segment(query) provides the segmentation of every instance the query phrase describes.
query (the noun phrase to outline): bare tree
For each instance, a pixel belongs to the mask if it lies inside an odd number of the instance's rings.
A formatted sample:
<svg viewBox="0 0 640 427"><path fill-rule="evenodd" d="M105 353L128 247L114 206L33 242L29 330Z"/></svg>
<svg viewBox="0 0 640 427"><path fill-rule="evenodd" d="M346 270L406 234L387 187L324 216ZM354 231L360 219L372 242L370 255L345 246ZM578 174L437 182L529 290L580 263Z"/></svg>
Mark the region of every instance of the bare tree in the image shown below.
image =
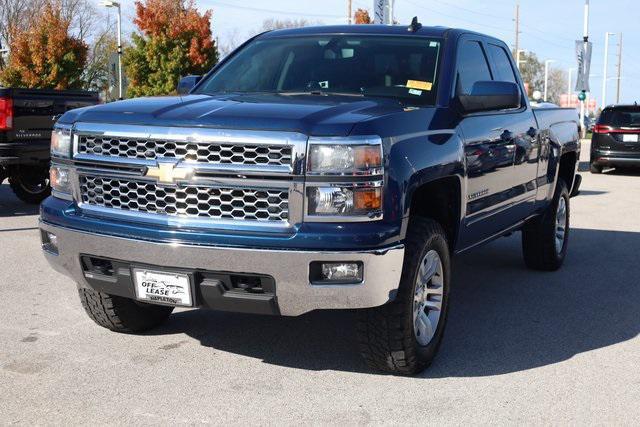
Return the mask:
<svg viewBox="0 0 640 427"><path fill-rule="evenodd" d="M39 12L44 2L43 0L0 0L0 49L8 49L11 42L11 33L16 30L24 28L28 25L30 18ZM0 53L0 69L4 69L4 63L2 55Z"/></svg>
<svg viewBox="0 0 640 427"><path fill-rule="evenodd" d="M543 61L539 60L535 53L530 52L521 56L521 62L520 71L524 82L528 84L530 93L527 95L531 96L533 91L544 92L544 71L545 67ZM564 72L557 68L550 68L548 80L548 92L547 101L558 104L560 100L560 95L566 91L566 77Z"/></svg>
<svg viewBox="0 0 640 427"><path fill-rule="evenodd" d="M98 36L103 28L99 23L103 18L103 13L99 12L95 4L87 0L60 0L62 12L62 16L71 22L70 33L84 42L94 36Z"/></svg>
<svg viewBox="0 0 640 427"><path fill-rule="evenodd" d="M309 26L319 24L316 22L312 22L305 19L288 19L282 20L271 18L263 21L262 28L257 32L261 32L273 30L291 28L297 28Z"/></svg>

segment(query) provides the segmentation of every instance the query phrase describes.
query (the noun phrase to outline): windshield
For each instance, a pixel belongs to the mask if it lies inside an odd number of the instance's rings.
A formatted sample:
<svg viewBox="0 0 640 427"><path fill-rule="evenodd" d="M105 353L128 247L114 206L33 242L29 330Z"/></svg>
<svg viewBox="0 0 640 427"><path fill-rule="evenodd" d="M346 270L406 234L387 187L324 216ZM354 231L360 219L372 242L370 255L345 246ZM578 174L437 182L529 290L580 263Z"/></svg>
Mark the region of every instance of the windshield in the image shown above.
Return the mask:
<svg viewBox="0 0 640 427"><path fill-rule="evenodd" d="M362 96L379 96L396 98L418 104L434 104L437 80L437 73L441 44L441 40L419 37L402 37L347 35L324 35L317 36L270 38L254 41L241 50L200 86L196 92L210 94L232 92L253 93L262 92L288 94L304 93L323 94L348 94Z"/></svg>

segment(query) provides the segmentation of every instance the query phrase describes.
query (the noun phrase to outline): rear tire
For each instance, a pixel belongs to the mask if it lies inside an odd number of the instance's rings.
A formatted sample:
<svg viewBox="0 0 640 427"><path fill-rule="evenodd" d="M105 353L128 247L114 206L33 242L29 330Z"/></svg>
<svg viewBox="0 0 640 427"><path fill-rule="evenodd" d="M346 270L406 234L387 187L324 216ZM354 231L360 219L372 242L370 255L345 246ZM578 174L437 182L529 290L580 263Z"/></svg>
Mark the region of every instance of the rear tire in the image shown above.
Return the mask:
<svg viewBox="0 0 640 427"><path fill-rule="evenodd" d="M116 332L130 333L146 331L162 324L170 315L173 310L173 307L140 303L128 298L110 295L92 290L87 288L80 288L79 294L82 305L89 317L98 325Z"/></svg>
<svg viewBox="0 0 640 427"><path fill-rule="evenodd" d="M603 166L599 165L595 163L591 162L590 165L590 172L593 174L601 174L603 170Z"/></svg>
<svg viewBox="0 0 640 427"><path fill-rule="evenodd" d="M16 196L24 202L31 204L39 204L52 193L49 184L48 168L36 166L22 166L14 170L9 179L10 186Z"/></svg>
<svg viewBox="0 0 640 427"><path fill-rule="evenodd" d="M525 264L532 269L546 271L554 271L560 268L566 255L570 230L570 198L567 186L563 179L559 179L557 185L553 200L546 210L543 215L529 220L522 229L522 246Z"/></svg>
<svg viewBox="0 0 640 427"><path fill-rule="evenodd" d="M358 323L358 336L361 354L369 366L376 370L405 375L411 375L421 372L430 365L436 354L441 342L447 318L450 277L450 257L446 234L441 226L435 221L425 218L414 218L411 223L407 232L404 264L398 293L394 301L383 306L361 311Z"/></svg>

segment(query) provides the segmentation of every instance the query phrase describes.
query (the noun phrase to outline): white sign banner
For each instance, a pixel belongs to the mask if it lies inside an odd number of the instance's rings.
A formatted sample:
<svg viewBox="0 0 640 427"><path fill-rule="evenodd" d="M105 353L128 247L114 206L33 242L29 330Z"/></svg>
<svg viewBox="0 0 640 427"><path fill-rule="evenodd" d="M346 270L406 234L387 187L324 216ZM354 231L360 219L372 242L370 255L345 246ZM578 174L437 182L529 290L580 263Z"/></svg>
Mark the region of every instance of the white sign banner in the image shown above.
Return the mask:
<svg viewBox="0 0 640 427"><path fill-rule="evenodd" d="M384 24L385 22L385 18L386 0L374 0L374 24Z"/></svg>

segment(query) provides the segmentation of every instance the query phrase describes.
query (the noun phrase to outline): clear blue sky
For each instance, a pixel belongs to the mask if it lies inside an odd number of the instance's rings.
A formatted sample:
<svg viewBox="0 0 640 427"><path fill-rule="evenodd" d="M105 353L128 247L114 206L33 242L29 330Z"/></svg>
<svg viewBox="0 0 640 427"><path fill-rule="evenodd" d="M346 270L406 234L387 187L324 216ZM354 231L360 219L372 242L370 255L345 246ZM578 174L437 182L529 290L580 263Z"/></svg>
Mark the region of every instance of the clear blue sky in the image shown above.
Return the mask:
<svg viewBox="0 0 640 427"><path fill-rule="evenodd" d="M347 0L255 0L251 2L236 0L196 0L197 7L202 10L213 9L212 27L215 35L224 44L232 35L241 40L247 37L267 18L294 19L303 18L328 24L346 23ZM594 44L590 83L592 95L600 105L604 54L604 32L623 33L623 45L621 102L640 101L640 0L591 0L590 27L590 39ZM519 0L521 25L520 47L535 52L540 59L555 59L554 66L565 70L575 66L574 40L582 38L584 0ZM465 28L493 35L513 46L515 40L514 15L516 0L395 0L395 20L408 24L413 16L418 15L423 25L438 25ZM613 78L616 74L618 36L610 41L608 75ZM607 103L615 102L616 80L609 80L607 88ZM123 14L130 20L134 13L133 0L123 0ZM373 0L353 0L354 8L367 8L371 13Z"/></svg>

